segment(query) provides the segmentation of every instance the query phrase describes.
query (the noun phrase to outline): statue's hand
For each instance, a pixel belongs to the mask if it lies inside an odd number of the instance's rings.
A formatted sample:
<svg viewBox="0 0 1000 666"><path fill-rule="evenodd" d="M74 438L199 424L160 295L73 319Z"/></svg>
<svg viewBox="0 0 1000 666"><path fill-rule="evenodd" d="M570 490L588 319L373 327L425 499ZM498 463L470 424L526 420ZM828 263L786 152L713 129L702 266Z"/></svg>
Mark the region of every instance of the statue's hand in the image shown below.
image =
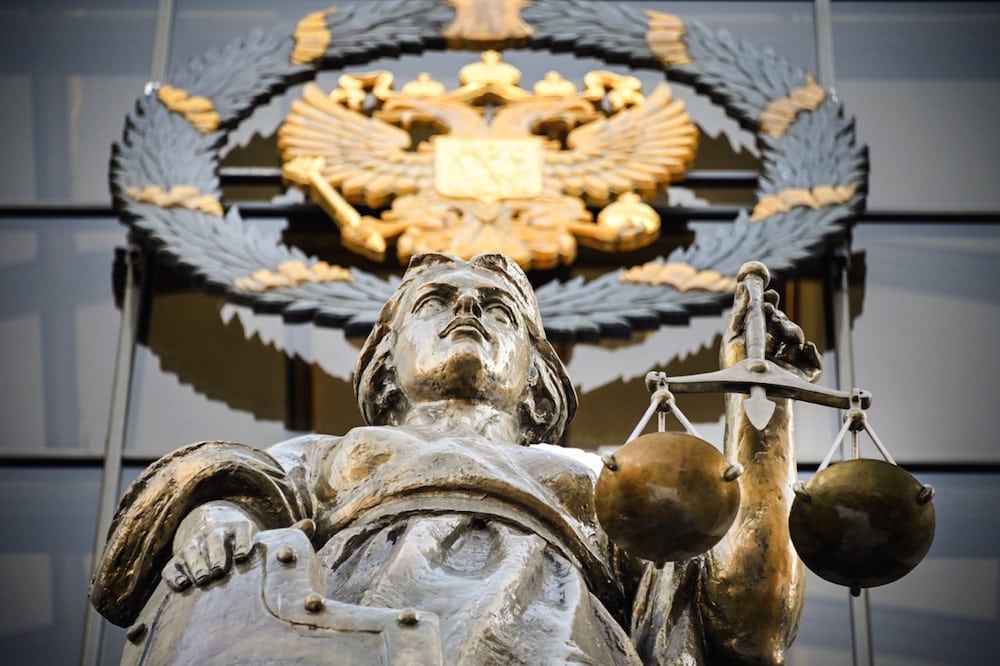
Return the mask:
<svg viewBox="0 0 1000 666"><path fill-rule="evenodd" d="M765 357L808 381L812 381L818 377L822 368L821 358L815 344L806 341L802 329L788 318L778 307L779 296L775 290L768 290L764 292L763 312L766 332L765 345ZM721 367L730 367L746 358L746 326L749 310L749 298L745 286L741 284L737 289L731 320L721 352Z"/></svg>
<svg viewBox="0 0 1000 666"><path fill-rule="evenodd" d="M254 538L259 528L256 522L236 504L224 501L214 501L198 507L184 518L175 535L173 543L173 555L162 571L162 578L174 591L180 591L194 585L203 585L223 576L232 568L233 564L249 557L253 548Z"/></svg>

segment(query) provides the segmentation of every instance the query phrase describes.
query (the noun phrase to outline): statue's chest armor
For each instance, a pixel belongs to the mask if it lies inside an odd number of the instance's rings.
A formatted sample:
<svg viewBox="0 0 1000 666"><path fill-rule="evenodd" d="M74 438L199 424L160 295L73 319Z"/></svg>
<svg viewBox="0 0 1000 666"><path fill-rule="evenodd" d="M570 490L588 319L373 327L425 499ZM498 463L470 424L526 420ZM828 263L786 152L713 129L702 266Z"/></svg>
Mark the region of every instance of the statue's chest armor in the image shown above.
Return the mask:
<svg viewBox="0 0 1000 666"><path fill-rule="evenodd" d="M573 459L546 450L492 442L476 434L442 435L414 428L375 426L354 429L325 455L320 466L321 484L325 489L320 500L335 525L350 521L357 513L395 498L420 494L430 497L469 496L493 497L530 507L538 505L588 527L594 523L593 478L586 467Z"/></svg>

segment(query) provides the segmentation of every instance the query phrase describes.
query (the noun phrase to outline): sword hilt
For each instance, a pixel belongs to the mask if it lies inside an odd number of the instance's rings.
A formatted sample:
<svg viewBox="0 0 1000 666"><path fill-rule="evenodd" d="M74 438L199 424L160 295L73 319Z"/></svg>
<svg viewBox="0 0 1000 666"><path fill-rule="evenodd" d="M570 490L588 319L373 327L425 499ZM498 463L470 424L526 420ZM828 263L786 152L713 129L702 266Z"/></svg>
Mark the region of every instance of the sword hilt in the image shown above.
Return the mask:
<svg viewBox="0 0 1000 666"><path fill-rule="evenodd" d="M746 291L747 305L744 328L745 336L746 354L749 359L765 360L766 324L764 310L764 291L770 280L770 274L765 265L759 262L751 261L742 265L737 277L738 283L742 284Z"/></svg>

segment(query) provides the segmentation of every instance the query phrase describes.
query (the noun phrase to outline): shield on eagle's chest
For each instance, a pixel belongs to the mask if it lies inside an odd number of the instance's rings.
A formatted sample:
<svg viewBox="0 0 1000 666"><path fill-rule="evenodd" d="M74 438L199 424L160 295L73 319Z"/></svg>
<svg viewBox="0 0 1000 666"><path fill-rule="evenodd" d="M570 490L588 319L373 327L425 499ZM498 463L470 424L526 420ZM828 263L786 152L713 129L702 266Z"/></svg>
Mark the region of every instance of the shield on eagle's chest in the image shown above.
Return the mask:
<svg viewBox="0 0 1000 666"><path fill-rule="evenodd" d="M522 138L472 138L440 136L434 138L434 186L438 194L445 197L474 198L487 202L509 198L530 198L539 196L542 192L542 147L540 137Z"/></svg>

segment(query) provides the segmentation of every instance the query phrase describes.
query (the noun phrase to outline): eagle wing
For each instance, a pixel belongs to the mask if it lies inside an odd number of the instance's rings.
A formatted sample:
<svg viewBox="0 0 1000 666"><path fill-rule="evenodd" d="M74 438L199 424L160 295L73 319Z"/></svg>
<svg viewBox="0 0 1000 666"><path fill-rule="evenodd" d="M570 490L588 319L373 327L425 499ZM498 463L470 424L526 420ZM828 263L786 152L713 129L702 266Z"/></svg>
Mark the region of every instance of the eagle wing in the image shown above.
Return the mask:
<svg viewBox="0 0 1000 666"><path fill-rule="evenodd" d="M385 206L394 197L433 187L433 154L428 151L411 151L412 139L409 133L398 127L347 108L331 100L315 84L309 83L300 99L293 101L291 111L278 133L278 146L285 165L297 158L323 158L321 174L328 183L339 190L347 201L375 208Z"/></svg>
<svg viewBox="0 0 1000 666"><path fill-rule="evenodd" d="M586 196L593 204L604 205L615 195L632 190L651 195L662 183L679 180L694 157L698 139L697 129L691 121L681 100L672 100L671 90L661 83L644 103L576 128L567 137L567 150L546 151L543 169L546 185L572 196Z"/></svg>

